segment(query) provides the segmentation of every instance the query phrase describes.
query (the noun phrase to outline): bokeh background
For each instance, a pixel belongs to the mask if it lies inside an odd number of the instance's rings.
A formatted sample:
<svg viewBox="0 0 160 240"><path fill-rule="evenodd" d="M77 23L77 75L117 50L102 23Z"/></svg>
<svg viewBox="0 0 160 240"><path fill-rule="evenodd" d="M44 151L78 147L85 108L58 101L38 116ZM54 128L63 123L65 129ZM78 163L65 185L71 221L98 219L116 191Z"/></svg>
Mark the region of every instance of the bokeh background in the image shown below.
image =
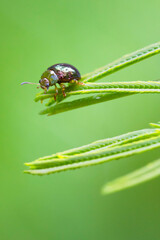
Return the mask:
<svg viewBox="0 0 160 240"><path fill-rule="evenodd" d="M60 114L50 117L38 115L39 111L45 106L32 100L38 91L35 86L26 85L22 87L20 83L24 81L38 82L42 73L48 66L60 62L66 62L74 65L84 74L104 65L126 54L160 40L160 0L137 0L133 1L121 0L66 0L6 1L2 0L0 12L1 28L0 46L1 50L1 87L0 96L1 100L0 137L1 142L0 177L0 239L5 240L40 240L44 239L65 240L101 240L105 239L116 240L156 240L160 239L160 201L159 178L139 186L108 196L102 196L99 191L104 183L131 171L159 157L159 150L97 166L41 177L22 174L25 168L24 163L56 152L83 145L93 141L148 127L148 122L156 122L160 120L159 95L138 95L108 102ZM110 81L152 80L160 78L160 56L156 56L107 77L103 80Z"/></svg>

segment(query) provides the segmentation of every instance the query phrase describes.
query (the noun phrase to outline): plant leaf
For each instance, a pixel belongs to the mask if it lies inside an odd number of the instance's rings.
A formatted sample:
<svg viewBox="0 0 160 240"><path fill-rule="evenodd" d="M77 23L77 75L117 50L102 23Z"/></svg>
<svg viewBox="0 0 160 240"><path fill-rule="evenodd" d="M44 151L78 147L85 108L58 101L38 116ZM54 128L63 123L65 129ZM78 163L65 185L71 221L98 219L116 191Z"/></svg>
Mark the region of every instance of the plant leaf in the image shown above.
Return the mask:
<svg viewBox="0 0 160 240"><path fill-rule="evenodd" d="M115 180L108 183L102 188L102 194L109 194L114 193L118 191L124 190L124 189L132 187L142 183L153 179L159 176L160 176L160 159L159 159L155 161L151 163L150 163L143 167L131 173L116 179Z"/></svg>
<svg viewBox="0 0 160 240"><path fill-rule="evenodd" d="M160 81L140 81L134 82L136 81L132 82L118 82L96 83L86 83L86 84L82 86L77 86L73 91L69 91L65 93L69 95L86 94L97 93L92 96L71 101L63 103L55 104L55 105L44 110L39 113L43 115L43 114L54 115L63 112L90 105L119 98L133 94L140 93L160 93ZM49 105L53 103L51 99L51 102L49 102ZM50 96L50 94L47 95Z"/></svg>
<svg viewBox="0 0 160 240"><path fill-rule="evenodd" d="M137 81L135 82L116 82L98 83L88 83L78 88L80 89L69 92L69 95L83 94L92 93L98 93L111 92L115 93L116 92L139 93L160 93L160 82L158 81Z"/></svg>
<svg viewBox="0 0 160 240"><path fill-rule="evenodd" d="M154 128L155 129L144 129L136 131L131 132L114 137L100 140L94 142L90 144L85 145L80 147L75 148L61 152L59 152L50 156L48 156L41 158L40 158L35 161L41 161L53 159L58 158L62 159L67 157L73 155L73 156L78 154L85 153L93 152L95 150L99 150L105 147L111 148L116 146L119 145L130 143L134 143L133 142L145 139L148 139L152 137L159 136L160 132L160 130L158 130Z"/></svg>
<svg viewBox="0 0 160 240"><path fill-rule="evenodd" d="M153 127L160 128L160 122L156 123L151 123L149 124Z"/></svg>
<svg viewBox="0 0 160 240"><path fill-rule="evenodd" d="M75 109L76 109L87 106L92 105L103 102L112 100L123 97L131 95L137 93L101 93L99 94L95 94L91 96L78 99L75 100L62 103L59 103L45 109L40 112L41 115L48 114L48 116L54 115L60 113Z"/></svg>
<svg viewBox="0 0 160 240"><path fill-rule="evenodd" d="M160 53L160 42L156 42L158 43L152 44L146 47L131 53L126 55L119 59L103 67L98 69L91 73L87 74L84 77L83 75L84 82L89 82L89 81L93 82L99 79L117 71L121 69L131 65L135 63L139 62L147 58L157 54Z"/></svg>
<svg viewBox="0 0 160 240"><path fill-rule="evenodd" d="M126 93L159 93L160 91L160 81L133 81L131 82L116 82L96 83L86 83L83 85L76 85L75 84L74 89L71 90L72 87L70 87L66 88L66 95L84 94L91 93L100 93L104 92L113 93L119 92ZM51 90L46 93L38 94L35 99L35 101L43 100L45 99L52 98L53 101L54 99L55 90Z"/></svg>
<svg viewBox="0 0 160 240"><path fill-rule="evenodd" d="M117 145L113 145L102 147L101 143L100 146L97 149L81 153L75 154L75 150L70 152L71 155L67 155L63 154L64 155L56 154L58 155L53 155L47 158L34 161L30 163L25 164L30 167L30 170L24 171L28 173L41 175L46 174L53 173L69 169L76 169L76 168L89 166L102 163L109 161L118 159L136 154L156 148L160 147L160 130L155 128L155 132L144 136L144 132L142 133L142 137L140 141L140 135L135 136L135 138L127 139L126 135L123 140L117 141ZM109 145L109 142L113 144L114 138L107 141ZM103 139L100 143L105 142ZM129 142L125 142L124 139L127 141ZM133 132L131 136L133 137ZM118 136L117 139L118 140Z"/></svg>
<svg viewBox="0 0 160 240"><path fill-rule="evenodd" d="M130 65L138 62L143 60L147 58L155 55L160 53L160 42L157 42L137 51L133 52L130 54L126 55L119 59L105 66L83 76L82 77L82 81L85 82L93 82L108 75L117 71ZM53 98L55 91L55 90L51 89L53 90L49 90L47 94L44 94L44 92L38 93L36 96L35 101L43 100L48 98L52 98L51 99L48 104L49 105L53 104L55 102ZM57 102L60 102L64 100L64 98L61 90L59 90L59 93L57 97ZM66 91L73 91L75 88L75 84L73 84L67 88ZM69 97L69 94L66 96Z"/></svg>

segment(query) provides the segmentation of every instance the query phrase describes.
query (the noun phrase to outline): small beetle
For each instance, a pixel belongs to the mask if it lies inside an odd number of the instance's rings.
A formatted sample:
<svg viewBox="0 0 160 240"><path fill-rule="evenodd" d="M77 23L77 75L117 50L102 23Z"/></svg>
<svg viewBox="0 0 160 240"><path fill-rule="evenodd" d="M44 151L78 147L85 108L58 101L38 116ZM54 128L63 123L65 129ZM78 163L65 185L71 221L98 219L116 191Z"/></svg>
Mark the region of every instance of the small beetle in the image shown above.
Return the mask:
<svg viewBox="0 0 160 240"><path fill-rule="evenodd" d="M56 92L54 97L56 101L56 97L58 94L58 89L56 85L57 83L60 85L64 97L66 96L65 89L65 85L62 83L78 83L78 79L79 81L81 78L81 76L78 70L73 66L69 64L64 63L61 63L53 65L46 70L42 75L40 80L39 81L40 87L45 90L45 93L49 88L49 87L54 85L55 86L55 90ZM37 83L24 82L20 84L22 85L25 84L35 84ZM82 84L84 83L80 83L78 84Z"/></svg>

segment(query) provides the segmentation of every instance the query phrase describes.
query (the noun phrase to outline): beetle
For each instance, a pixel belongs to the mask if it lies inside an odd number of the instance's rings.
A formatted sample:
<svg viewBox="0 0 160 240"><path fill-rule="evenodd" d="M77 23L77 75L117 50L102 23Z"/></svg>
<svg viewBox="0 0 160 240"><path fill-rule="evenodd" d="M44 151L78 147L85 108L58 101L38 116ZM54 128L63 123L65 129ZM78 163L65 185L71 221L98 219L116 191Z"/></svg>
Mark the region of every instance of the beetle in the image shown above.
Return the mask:
<svg viewBox="0 0 160 240"><path fill-rule="evenodd" d="M45 90L45 94L49 88L49 87L54 86L55 86L55 93L54 97L56 101L56 97L58 94L58 89L56 84L58 83L60 86L62 90L63 95L65 98L66 94L65 91L65 87L64 83L73 83L84 84L79 82L78 82L81 78L80 72L72 65L65 63L59 63L51 66L43 73L40 80L39 79L39 84L34 83L26 82L21 83L21 85L26 84L34 84L38 85L43 89Z"/></svg>

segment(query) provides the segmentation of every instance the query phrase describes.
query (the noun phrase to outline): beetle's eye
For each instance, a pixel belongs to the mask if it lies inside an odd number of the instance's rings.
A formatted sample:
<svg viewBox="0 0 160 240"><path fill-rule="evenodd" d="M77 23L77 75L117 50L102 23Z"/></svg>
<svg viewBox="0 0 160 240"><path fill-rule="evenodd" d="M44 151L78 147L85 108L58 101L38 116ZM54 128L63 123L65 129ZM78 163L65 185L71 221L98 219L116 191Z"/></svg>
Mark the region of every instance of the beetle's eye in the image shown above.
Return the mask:
<svg viewBox="0 0 160 240"><path fill-rule="evenodd" d="M49 80L46 78L41 78L43 79L39 80L39 82L42 88L42 86L43 86L48 88L49 86Z"/></svg>

